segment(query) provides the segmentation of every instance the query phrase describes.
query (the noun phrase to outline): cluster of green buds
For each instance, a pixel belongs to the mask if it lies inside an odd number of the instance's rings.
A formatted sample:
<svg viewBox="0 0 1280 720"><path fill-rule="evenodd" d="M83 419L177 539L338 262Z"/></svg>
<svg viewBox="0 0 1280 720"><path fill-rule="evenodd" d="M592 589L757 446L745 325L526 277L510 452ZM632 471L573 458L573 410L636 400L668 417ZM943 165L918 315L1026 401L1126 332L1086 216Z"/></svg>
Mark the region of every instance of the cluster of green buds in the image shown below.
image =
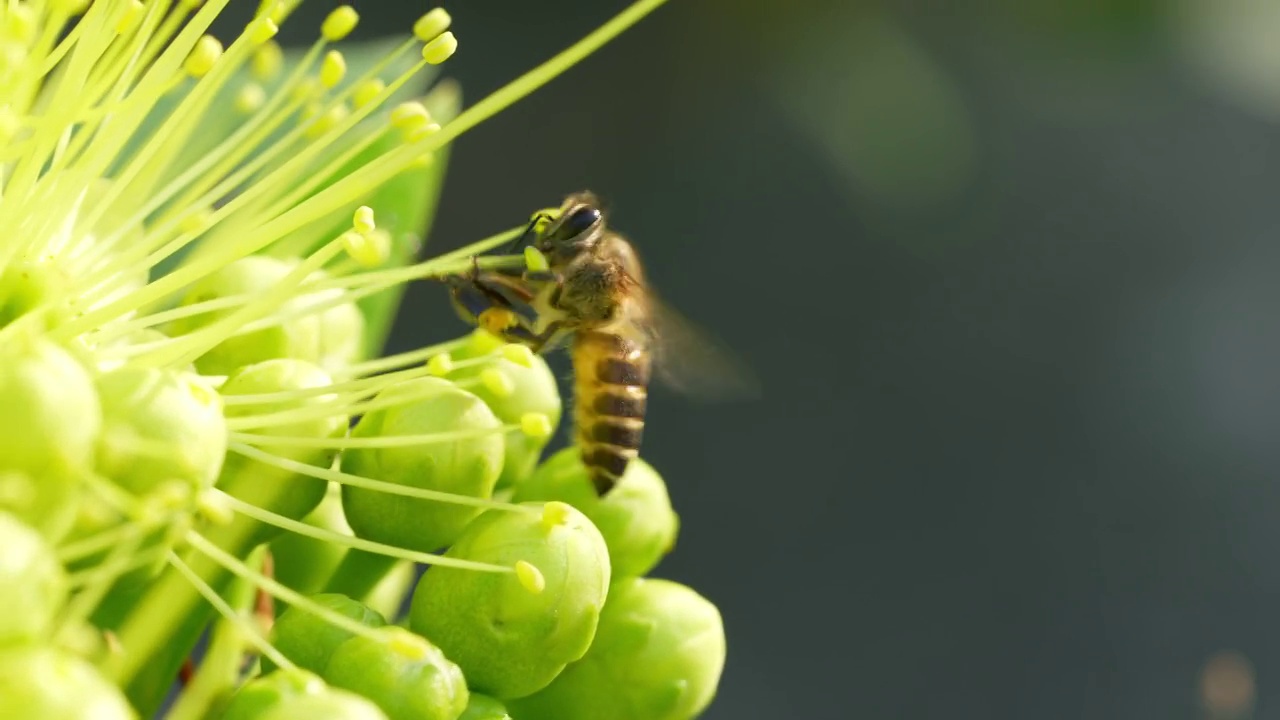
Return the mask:
<svg viewBox="0 0 1280 720"><path fill-rule="evenodd" d="M0 716L37 720L141 718L465 720L680 720L701 714L715 693L726 654L717 608L688 587L645 577L674 545L678 522L660 475L636 460L611 494L597 497L574 448L542 457L564 414L555 378L542 358L478 329L465 336L385 357L381 350L406 283L466 271L474 257L517 237L520 225L454 252L419 260L452 139L553 78L663 2L641 0L572 47L465 110L457 86L434 75L459 46L442 8L418 17L410 39L338 49L360 20L348 5L332 10L311 47L287 52L272 39L301 0L264 0L244 30L224 44L208 31L229 0L4 0L0 10L0 424ZM499 255L478 261L490 268L528 261Z"/></svg>

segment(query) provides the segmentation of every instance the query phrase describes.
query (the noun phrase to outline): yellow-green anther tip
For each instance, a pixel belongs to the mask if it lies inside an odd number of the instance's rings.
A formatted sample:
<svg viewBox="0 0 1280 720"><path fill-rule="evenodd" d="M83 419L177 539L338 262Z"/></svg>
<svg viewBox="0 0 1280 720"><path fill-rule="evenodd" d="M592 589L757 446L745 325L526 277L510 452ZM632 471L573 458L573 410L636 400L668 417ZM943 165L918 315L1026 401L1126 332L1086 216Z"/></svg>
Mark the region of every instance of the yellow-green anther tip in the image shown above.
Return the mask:
<svg viewBox="0 0 1280 720"><path fill-rule="evenodd" d="M234 103L236 110L244 114L250 114L256 111L264 105L267 98L265 89L257 83L251 82L241 87L237 93Z"/></svg>
<svg viewBox="0 0 1280 720"><path fill-rule="evenodd" d="M325 56L321 66L320 77L322 85L327 88L332 88L338 85L346 75L346 63L342 54L336 50L330 50Z"/></svg>
<svg viewBox="0 0 1280 720"><path fill-rule="evenodd" d="M544 505L541 517L541 523L545 529L550 530L554 528L565 524L573 512L573 508L565 503L558 501L551 501Z"/></svg>
<svg viewBox="0 0 1280 720"><path fill-rule="evenodd" d="M360 83L356 88L353 94L352 99L353 103L356 108L362 108L374 102L386 87L384 82L376 78L371 78Z"/></svg>
<svg viewBox="0 0 1280 720"><path fill-rule="evenodd" d="M520 584L530 593L536 595L540 594L545 590L546 584L545 577L537 567L526 561L521 560L516 563L515 568L515 573Z"/></svg>
<svg viewBox="0 0 1280 720"><path fill-rule="evenodd" d="M354 212L353 222L353 226L356 231L360 233L365 234L372 232L376 227L374 213L373 209L367 206L361 206Z"/></svg>
<svg viewBox="0 0 1280 720"><path fill-rule="evenodd" d="M554 426L550 419L545 413L537 412L530 412L523 415L520 422L522 432L528 436L537 439L545 439L550 437L554 430Z"/></svg>
<svg viewBox="0 0 1280 720"><path fill-rule="evenodd" d="M343 5L330 12L323 23L321 33L326 41L335 42L344 39L357 25L359 21L359 13L349 5Z"/></svg>
<svg viewBox="0 0 1280 720"><path fill-rule="evenodd" d="M393 108L390 114L390 121L393 126L400 129L410 130L426 124L431 121L430 113L421 102L412 101L403 103Z"/></svg>
<svg viewBox="0 0 1280 720"><path fill-rule="evenodd" d="M200 78L209 73L222 55L223 47L220 41L208 34L200 38L192 52L188 57L184 65L186 72L194 78Z"/></svg>
<svg viewBox="0 0 1280 720"><path fill-rule="evenodd" d="M275 37L279 30L278 25L269 17L259 17L252 21L247 30L247 34L251 42L256 45L261 45Z"/></svg>
<svg viewBox="0 0 1280 720"><path fill-rule="evenodd" d="M81 13L89 6L89 0L51 0L48 5L55 13L70 15L76 15Z"/></svg>
<svg viewBox="0 0 1280 720"><path fill-rule="evenodd" d="M416 143L437 132L441 129L439 124L433 122L429 122L425 124L409 130L406 134L406 140L410 143Z"/></svg>
<svg viewBox="0 0 1280 720"><path fill-rule="evenodd" d="M505 359L525 368L531 368L535 359L532 351L528 346L512 343L503 346L500 352Z"/></svg>
<svg viewBox="0 0 1280 720"><path fill-rule="evenodd" d="M351 258L364 267L377 267L385 258L379 249L376 243L371 241L369 235L354 230L345 232L341 237L344 249Z"/></svg>
<svg viewBox="0 0 1280 720"><path fill-rule="evenodd" d="M429 43L447 30L451 23L451 16L442 8L435 8L422 16L415 22L413 30L416 37L424 43Z"/></svg>
<svg viewBox="0 0 1280 720"><path fill-rule="evenodd" d="M431 357L426 363L426 367L428 374L439 377L442 377L451 373L454 367L451 356L447 353L441 353Z"/></svg>
<svg viewBox="0 0 1280 720"><path fill-rule="evenodd" d="M457 39L452 32L446 31L423 46L422 57L429 64L436 65L444 62L456 52L458 45Z"/></svg>
<svg viewBox="0 0 1280 720"><path fill-rule="evenodd" d="M549 270L549 264L544 254L536 248L528 245L523 252L526 266L528 270L538 272Z"/></svg>
<svg viewBox="0 0 1280 720"><path fill-rule="evenodd" d="M510 377L496 368L486 368L480 375L480 380L489 391L499 398L509 397L514 390L514 384Z"/></svg>
<svg viewBox="0 0 1280 720"><path fill-rule="evenodd" d="M251 63L251 69L255 78L262 81L270 80L278 75L283 65L283 51L280 45L273 41L268 41L255 50Z"/></svg>

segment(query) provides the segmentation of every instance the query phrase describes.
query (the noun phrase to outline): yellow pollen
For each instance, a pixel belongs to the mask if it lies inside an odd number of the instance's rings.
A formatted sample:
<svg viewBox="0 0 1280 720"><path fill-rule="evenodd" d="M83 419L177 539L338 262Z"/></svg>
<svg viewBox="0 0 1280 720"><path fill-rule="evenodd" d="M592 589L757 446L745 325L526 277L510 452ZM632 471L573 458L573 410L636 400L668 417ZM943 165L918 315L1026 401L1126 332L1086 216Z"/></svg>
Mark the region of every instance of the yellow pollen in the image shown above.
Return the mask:
<svg viewBox="0 0 1280 720"><path fill-rule="evenodd" d="M454 368L451 356L447 353L441 353L431 357L426 364L427 372L431 375L441 377L450 373Z"/></svg>
<svg viewBox="0 0 1280 720"><path fill-rule="evenodd" d="M349 5L343 5L330 12L323 23L321 33L326 41L335 42L343 39L354 30L359 21L359 13Z"/></svg>
<svg viewBox="0 0 1280 720"><path fill-rule="evenodd" d="M514 390L514 384L508 376L495 368L487 368L481 372L479 377L483 385L494 395L499 398L509 397Z"/></svg>
<svg viewBox="0 0 1280 720"><path fill-rule="evenodd" d="M420 41L427 43L435 39L448 29L451 23L451 16L442 8L434 8L419 18L415 23L413 28L414 34Z"/></svg>
<svg viewBox="0 0 1280 720"><path fill-rule="evenodd" d="M273 41L269 41L256 49L251 62L252 70L254 77L261 81L271 80L279 73L283 65L283 51L280 45Z"/></svg>
<svg viewBox="0 0 1280 720"><path fill-rule="evenodd" d="M254 112L264 105L266 100L266 93L263 87L257 83L250 82L245 84L237 93L235 101L235 106L238 111L245 114L250 114Z"/></svg>
<svg viewBox="0 0 1280 720"><path fill-rule="evenodd" d="M542 440L550 437L553 431L553 427L549 417L545 413L535 412L522 414L521 421L521 429L524 434L531 438Z"/></svg>
<svg viewBox="0 0 1280 720"><path fill-rule="evenodd" d="M372 78L361 83L357 86L353 94L353 103L356 108L363 108L376 100L386 87L384 82L376 78Z"/></svg>
<svg viewBox="0 0 1280 720"><path fill-rule="evenodd" d="M491 307L481 312L477 319L481 327L495 335L500 335L502 331L512 327L518 322L517 316L510 309L499 307Z"/></svg>
<svg viewBox="0 0 1280 720"><path fill-rule="evenodd" d="M526 368L531 368L533 365L533 352L528 346L512 343L502 347L501 352L502 356L509 361Z"/></svg>
<svg viewBox="0 0 1280 720"><path fill-rule="evenodd" d="M441 64L456 52L458 43L453 33L446 31L423 46L422 57L429 64L436 65Z"/></svg>
<svg viewBox="0 0 1280 720"><path fill-rule="evenodd" d="M260 17L251 22L246 32L251 41L255 45L262 45L275 37L279 30L278 25L269 17Z"/></svg>
<svg viewBox="0 0 1280 720"><path fill-rule="evenodd" d="M200 78L210 72L223 53L223 46L217 39L209 35L205 35L200 38L192 52L188 57L184 66L187 73L195 78Z"/></svg>
<svg viewBox="0 0 1280 720"><path fill-rule="evenodd" d="M546 582L544 576L537 567L525 561L521 560L516 563L515 568L515 573L520 584L529 592L534 595L541 594L545 589Z"/></svg>
<svg viewBox="0 0 1280 720"><path fill-rule="evenodd" d="M320 77L322 85L327 88L333 88L341 82L346 73L346 65L344 57L339 51L331 50L325 56L321 66Z"/></svg>
<svg viewBox="0 0 1280 720"><path fill-rule="evenodd" d="M528 245L523 251L526 267L529 271L538 272L544 272L549 270L549 264L544 254L536 248Z"/></svg>

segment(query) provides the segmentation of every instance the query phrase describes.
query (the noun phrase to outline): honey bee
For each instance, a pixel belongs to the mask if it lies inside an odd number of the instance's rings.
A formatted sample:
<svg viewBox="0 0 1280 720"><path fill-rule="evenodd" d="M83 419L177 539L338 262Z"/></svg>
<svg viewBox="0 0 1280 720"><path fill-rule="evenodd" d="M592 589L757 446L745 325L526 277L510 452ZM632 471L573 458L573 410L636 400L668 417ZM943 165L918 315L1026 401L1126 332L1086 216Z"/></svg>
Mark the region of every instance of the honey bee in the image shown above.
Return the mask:
<svg viewBox="0 0 1280 720"><path fill-rule="evenodd" d="M546 269L480 270L474 262L471 272L447 278L455 307L465 320L539 353L568 343L574 372L574 423L576 444L598 495L606 495L617 483L641 448L650 382L655 376L670 387L698 396L743 396L756 388L751 376L702 332L657 298L646 282L643 268L633 245L607 225L601 202L586 191L568 195L557 212L536 215L512 251L531 237L533 246L548 260Z"/></svg>

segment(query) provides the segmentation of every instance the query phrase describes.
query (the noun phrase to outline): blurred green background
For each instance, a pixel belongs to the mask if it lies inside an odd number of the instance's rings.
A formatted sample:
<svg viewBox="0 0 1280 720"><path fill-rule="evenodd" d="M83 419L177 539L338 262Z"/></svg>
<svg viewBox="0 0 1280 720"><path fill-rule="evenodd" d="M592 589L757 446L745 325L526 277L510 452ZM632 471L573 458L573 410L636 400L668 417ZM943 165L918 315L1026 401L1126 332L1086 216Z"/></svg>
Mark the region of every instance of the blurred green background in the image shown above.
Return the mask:
<svg viewBox="0 0 1280 720"><path fill-rule="evenodd" d="M673 0L648 20L547 88L458 140L428 253L438 253L513 225L571 191L591 187L613 203L613 223L635 240L662 295L733 347L762 377L765 398L753 404L704 405L656 390L644 454L664 475L685 525L677 550L656 573L691 584L721 606L729 635L729 666L709 718L1232 718L1273 716L1280 691L1266 679L1280 660L1280 561L1280 323L1280 3L1273 0L1004 0L936 2ZM574 41L627 5L623 0L470 0L447 5L462 45L447 68L472 102ZM438 287L411 287L392 342L398 350L462 333ZM364 1L362 38L403 32L428 4ZM309 0L281 37L309 43L332 3Z"/></svg>

